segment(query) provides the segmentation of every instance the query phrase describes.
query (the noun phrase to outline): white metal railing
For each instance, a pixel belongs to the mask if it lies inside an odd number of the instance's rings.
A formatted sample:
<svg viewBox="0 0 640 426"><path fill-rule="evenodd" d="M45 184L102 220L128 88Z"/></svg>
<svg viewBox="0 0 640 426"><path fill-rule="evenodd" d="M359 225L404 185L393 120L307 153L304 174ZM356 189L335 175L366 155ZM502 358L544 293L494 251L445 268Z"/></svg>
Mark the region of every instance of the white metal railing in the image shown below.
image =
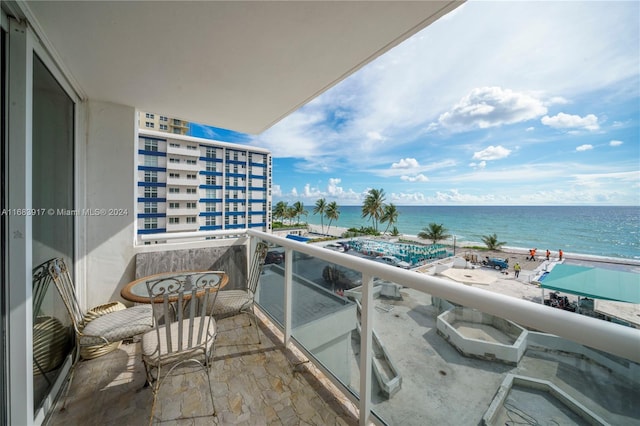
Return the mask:
<svg viewBox="0 0 640 426"><path fill-rule="evenodd" d="M394 267L333 251L255 230L237 230L233 231L189 232L162 235L163 240L247 235L285 248L285 266L284 335L285 343L291 342L291 298L293 251L302 253L361 272L363 285L360 378L359 401L349 393L345 393L360 407L360 424L366 424L376 420L371 411L371 375L373 300L373 278L377 277L407 287L462 305L548 333L640 363L640 331L605 321L557 309L454 282L436 277ZM148 235L141 239L159 239L157 235ZM324 366L316 365L323 371ZM336 382L340 388L344 386Z"/></svg>

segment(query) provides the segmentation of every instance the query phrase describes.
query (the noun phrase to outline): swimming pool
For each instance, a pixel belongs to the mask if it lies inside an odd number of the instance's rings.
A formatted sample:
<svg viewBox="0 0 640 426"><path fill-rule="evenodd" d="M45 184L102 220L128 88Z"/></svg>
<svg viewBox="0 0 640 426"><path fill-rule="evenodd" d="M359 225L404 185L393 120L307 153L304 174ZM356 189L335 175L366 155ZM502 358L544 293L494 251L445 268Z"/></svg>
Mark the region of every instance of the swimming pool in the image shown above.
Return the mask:
<svg viewBox="0 0 640 426"><path fill-rule="evenodd" d="M407 262L413 266L425 263L430 260L440 259L448 256L446 246L440 244L426 245L428 246L368 239L354 239L349 241L350 248L359 252L365 255L374 257L386 255L394 256L403 261Z"/></svg>

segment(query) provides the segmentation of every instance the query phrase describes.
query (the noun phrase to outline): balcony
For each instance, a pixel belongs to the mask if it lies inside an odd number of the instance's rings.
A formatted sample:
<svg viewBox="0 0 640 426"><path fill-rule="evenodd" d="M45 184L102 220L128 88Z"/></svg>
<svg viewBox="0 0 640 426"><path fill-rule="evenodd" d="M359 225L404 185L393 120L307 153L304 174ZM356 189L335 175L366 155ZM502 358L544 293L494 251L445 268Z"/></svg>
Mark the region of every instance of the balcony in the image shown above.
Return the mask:
<svg viewBox="0 0 640 426"><path fill-rule="evenodd" d="M200 183L198 179L194 179L180 178L169 177L168 175L167 180L167 185L178 186L184 186L197 187Z"/></svg>
<svg viewBox="0 0 640 426"><path fill-rule="evenodd" d="M193 193L189 193L183 192L177 193L167 192L166 194L166 198L167 202L170 201L185 201L198 200L200 197L197 192Z"/></svg>
<svg viewBox="0 0 640 426"><path fill-rule="evenodd" d="M168 147L167 145L167 154L179 155L183 156L194 157L199 157L201 152L197 149L189 149L180 147L173 147L169 145Z"/></svg>
<svg viewBox="0 0 640 426"><path fill-rule="evenodd" d="M570 424L591 418L595 423L626 424L638 422L640 410L635 403L640 397L640 355L636 348L640 333L635 329L518 299L412 271L403 270L346 254L255 231L242 231L234 238L233 231L210 232L206 235L230 239L205 241L223 251L261 238L284 252L284 263L265 265L258 293L260 331L264 336L262 345L253 345L255 336L243 316L220 321L221 328L213 370L215 401L221 424L307 423L312 424L443 424L505 424L502 420L532 418L541 422L554 418ZM137 345L130 344L111 355L80 363L66 412L55 411L50 424L144 422L150 410L151 392L141 388L145 379ZM207 421L206 393L192 386L206 386L196 372L193 377L178 378L164 389L156 421ZM150 248L161 257L170 251L203 246L204 241L193 243L172 243ZM324 278L326 266L339 265L345 279L329 284ZM476 355L451 339L451 333L469 334L461 339L484 350ZM362 307L341 295L344 286L352 290ZM401 379L392 393L386 388L393 373ZM198 238L198 234L183 232L174 239ZM517 358L501 356L519 347ZM443 333L443 318L452 326ZM230 267L230 276L243 273ZM374 299L374 293L388 296Z"/></svg>
<svg viewBox="0 0 640 426"><path fill-rule="evenodd" d="M197 230L199 226L198 223L180 223L176 224L168 223L167 222L166 227L167 232L176 232L193 231Z"/></svg>

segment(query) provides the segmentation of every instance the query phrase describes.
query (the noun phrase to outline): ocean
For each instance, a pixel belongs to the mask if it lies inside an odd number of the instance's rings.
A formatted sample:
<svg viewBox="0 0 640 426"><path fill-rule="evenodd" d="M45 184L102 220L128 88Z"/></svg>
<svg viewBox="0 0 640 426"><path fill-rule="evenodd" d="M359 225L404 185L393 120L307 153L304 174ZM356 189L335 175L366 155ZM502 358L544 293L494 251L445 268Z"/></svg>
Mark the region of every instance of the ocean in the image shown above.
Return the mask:
<svg viewBox="0 0 640 426"><path fill-rule="evenodd" d="M401 234L416 235L431 222L441 224L460 242L478 242L481 246L482 236L496 234L499 241L504 241L508 247L537 248L540 253L548 249L555 253L559 248L568 253L576 253L619 258L640 259L640 207L630 206L398 206L399 216L396 226ZM371 220L362 218L360 206L341 206L338 222L333 221L332 226L348 228L366 226L372 226ZM307 219L308 223L320 225L320 216L312 213L313 205L305 206L309 213ZM384 231L387 224L380 224L377 229ZM325 217L324 224L326 229L328 221Z"/></svg>

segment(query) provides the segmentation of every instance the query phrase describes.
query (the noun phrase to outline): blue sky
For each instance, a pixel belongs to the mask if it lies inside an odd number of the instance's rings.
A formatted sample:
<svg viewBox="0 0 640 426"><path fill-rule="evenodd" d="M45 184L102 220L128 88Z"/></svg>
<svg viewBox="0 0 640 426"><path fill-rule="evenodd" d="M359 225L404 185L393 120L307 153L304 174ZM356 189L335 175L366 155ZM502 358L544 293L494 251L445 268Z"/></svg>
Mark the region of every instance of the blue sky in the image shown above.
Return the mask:
<svg viewBox="0 0 640 426"><path fill-rule="evenodd" d="M470 1L394 48L258 136L192 124L192 135L268 148L273 154L273 201L301 202L310 207L319 197L344 205L361 205L363 197L370 188L383 188L389 203L407 205L640 205L640 2L482 2Z"/></svg>

